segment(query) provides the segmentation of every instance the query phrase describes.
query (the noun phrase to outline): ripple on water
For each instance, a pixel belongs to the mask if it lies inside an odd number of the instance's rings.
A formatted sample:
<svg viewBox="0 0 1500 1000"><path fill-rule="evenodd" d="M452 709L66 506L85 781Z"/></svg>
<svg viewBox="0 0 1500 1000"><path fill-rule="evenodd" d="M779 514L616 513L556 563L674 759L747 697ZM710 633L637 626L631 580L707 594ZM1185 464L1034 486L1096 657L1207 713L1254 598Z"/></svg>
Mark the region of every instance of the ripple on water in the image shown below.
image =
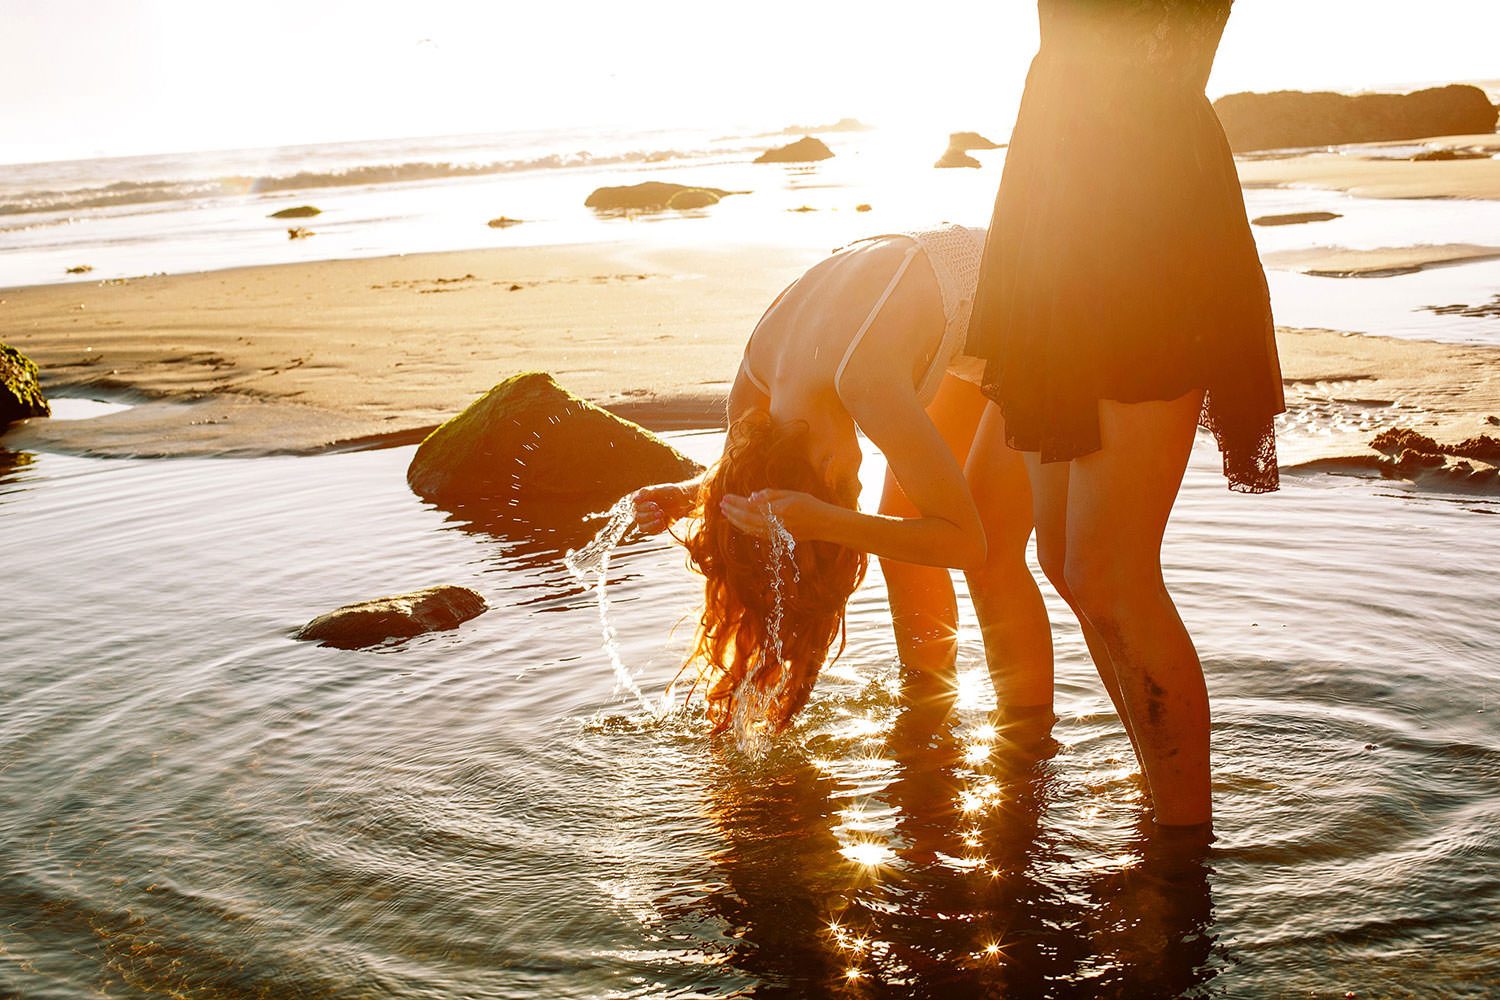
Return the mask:
<svg viewBox="0 0 1500 1000"><path fill-rule="evenodd" d="M961 700L952 724L932 728L896 697L893 645L877 572L850 604L850 644L791 731L754 756L707 734L700 704L650 719L616 686L593 599L561 566L562 538L436 512L405 490L406 449L315 458L149 462L42 456L0 478L0 540L18 580L0 629L0 991L22 995L527 996L798 994L1093 996L1485 995L1500 969L1488 932L1500 915L1500 744L1489 699L1500 671L1492 614L1500 602L1493 500L1447 498L1377 481L1298 475L1271 498L1227 494L1207 453L1196 454L1165 548L1169 579L1201 652L1213 697L1218 844L1202 854L1148 836L1140 775L1065 608L1047 591L1058 649L1058 746L1034 745L991 723L992 699L972 617L961 623ZM647 697L660 692L679 667L697 591L679 552L659 539L634 539L616 549L607 578L620 657ZM493 610L456 629L357 653L291 641L295 626L340 604L439 582L474 586Z"/></svg>

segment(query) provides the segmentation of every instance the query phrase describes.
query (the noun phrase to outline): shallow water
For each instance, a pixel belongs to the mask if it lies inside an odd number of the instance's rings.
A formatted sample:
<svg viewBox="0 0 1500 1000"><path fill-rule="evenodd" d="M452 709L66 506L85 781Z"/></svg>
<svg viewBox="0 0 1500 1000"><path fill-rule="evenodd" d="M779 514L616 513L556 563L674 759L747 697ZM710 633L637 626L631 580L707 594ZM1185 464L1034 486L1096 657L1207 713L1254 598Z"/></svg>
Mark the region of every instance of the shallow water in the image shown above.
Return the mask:
<svg viewBox="0 0 1500 1000"><path fill-rule="evenodd" d="M1203 656L1213 701L1218 840L1205 858L1170 850L1142 833L1143 795L1127 744L1066 614L1049 593L1058 653L1058 752L1040 760L986 729L992 700L972 619L962 630L962 694L952 727L929 733L894 699L894 646L877 571L854 599L847 652L825 675L795 731L757 759L709 737L694 710L653 723L614 681L594 602L559 561L592 530L556 533L444 514L410 495L402 478L411 450L248 460L99 460L48 454L0 460L0 548L7 553L6 614L0 633L0 995L262 997L935 996L1490 997L1500 988L1500 704L1498 500L1357 477L1294 474L1270 497L1228 494L1201 442L1167 540L1168 576ZM696 594L681 553L659 539L627 539L610 561L609 599L621 657L649 696L675 675ZM487 596L493 609L457 629L359 652L296 643L292 630L332 606L437 583L468 584ZM684 446L711 454L714 436L688 435Z"/></svg>

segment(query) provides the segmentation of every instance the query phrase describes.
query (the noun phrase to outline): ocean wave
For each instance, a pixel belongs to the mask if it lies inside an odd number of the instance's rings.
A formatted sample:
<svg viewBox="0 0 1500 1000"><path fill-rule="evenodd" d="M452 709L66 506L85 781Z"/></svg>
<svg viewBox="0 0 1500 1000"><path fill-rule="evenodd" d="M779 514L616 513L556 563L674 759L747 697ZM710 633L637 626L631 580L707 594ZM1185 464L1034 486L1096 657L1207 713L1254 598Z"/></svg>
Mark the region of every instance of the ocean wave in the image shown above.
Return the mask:
<svg viewBox="0 0 1500 1000"><path fill-rule="evenodd" d="M256 176L233 176L180 180L120 181L105 185L56 190L33 190L0 200L0 216L224 197L231 197L338 187L378 185L531 171L637 163L652 164L737 152L729 150L669 150L643 150L596 156L586 151L549 154L527 159L471 163L413 161L398 163L357 165L323 171L305 170L287 174Z"/></svg>

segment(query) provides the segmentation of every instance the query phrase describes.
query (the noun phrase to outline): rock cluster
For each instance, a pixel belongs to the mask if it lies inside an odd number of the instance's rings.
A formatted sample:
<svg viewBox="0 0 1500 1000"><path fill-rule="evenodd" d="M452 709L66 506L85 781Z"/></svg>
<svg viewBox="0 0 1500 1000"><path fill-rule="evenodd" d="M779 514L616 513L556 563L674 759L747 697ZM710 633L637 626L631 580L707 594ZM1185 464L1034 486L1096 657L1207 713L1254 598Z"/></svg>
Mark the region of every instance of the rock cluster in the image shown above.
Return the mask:
<svg viewBox="0 0 1500 1000"><path fill-rule="evenodd" d="M1393 428L1381 432L1372 440L1371 447L1383 454L1374 462L1385 475L1414 476L1419 473L1436 473L1452 481L1492 489L1500 487L1500 473L1495 466L1500 465L1500 439L1486 434L1477 435L1456 444L1441 444L1430 437L1407 428ZM1478 468L1469 459L1482 463Z"/></svg>
<svg viewBox="0 0 1500 1000"><path fill-rule="evenodd" d="M530 506L566 501L602 509L621 496L644 485L689 479L702 468L657 436L566 391L546 372L528 372L509 377L430 434L419 447L407 471L408 484L417 495L444 506L489 502L497 507Z"/></svg>
<svg viewBox="0 0 1500 1000"><path fill-rule="evenodd" d="M18 350L0 341L0 427L17 420L40 416L50 416L50 406L41 391L38 382L38 371L34 363Z"/></svg>
<svg viewBox="0 0 1500 1000"><path fill-rule="evenodd" d="M438 630L451 629L487 610L488 605L482 596L468 588L450 585L434 587L414 592L347 605L317 617L298 630L294 637L300 640L317 640L322 644L342 648L358 648L375 644L387 639L410 637Z"/></svg>
<svg viewBox="0 0 1500 1000"><path fill-rule="evenodd" d="M1432 136L1489 133L1495 131L1497 111L1479 87L1457 84L1402 94L1369 94L1349 95L1327 92L1280 91L1271 93L1234 93L1220 98L1213 103L1234 152L1424 138Z"/></svg>

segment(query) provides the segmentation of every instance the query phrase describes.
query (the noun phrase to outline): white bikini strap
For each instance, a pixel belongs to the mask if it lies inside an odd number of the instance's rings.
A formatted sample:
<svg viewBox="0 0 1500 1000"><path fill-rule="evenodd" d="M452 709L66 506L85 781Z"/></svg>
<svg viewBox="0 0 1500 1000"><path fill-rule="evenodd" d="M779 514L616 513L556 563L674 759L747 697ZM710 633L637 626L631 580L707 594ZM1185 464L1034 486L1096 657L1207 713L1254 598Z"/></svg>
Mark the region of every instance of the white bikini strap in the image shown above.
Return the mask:
<svg viewBox="0 0 1500 1000"><path fill-rule="evenodd" d="M852 355L860 343L864 335L896 288L911 262L920 250L918 246L914 245L908 249L890 281L853 337L835 371L834 378L835 391L839 391L842 377Z"/></svg>

